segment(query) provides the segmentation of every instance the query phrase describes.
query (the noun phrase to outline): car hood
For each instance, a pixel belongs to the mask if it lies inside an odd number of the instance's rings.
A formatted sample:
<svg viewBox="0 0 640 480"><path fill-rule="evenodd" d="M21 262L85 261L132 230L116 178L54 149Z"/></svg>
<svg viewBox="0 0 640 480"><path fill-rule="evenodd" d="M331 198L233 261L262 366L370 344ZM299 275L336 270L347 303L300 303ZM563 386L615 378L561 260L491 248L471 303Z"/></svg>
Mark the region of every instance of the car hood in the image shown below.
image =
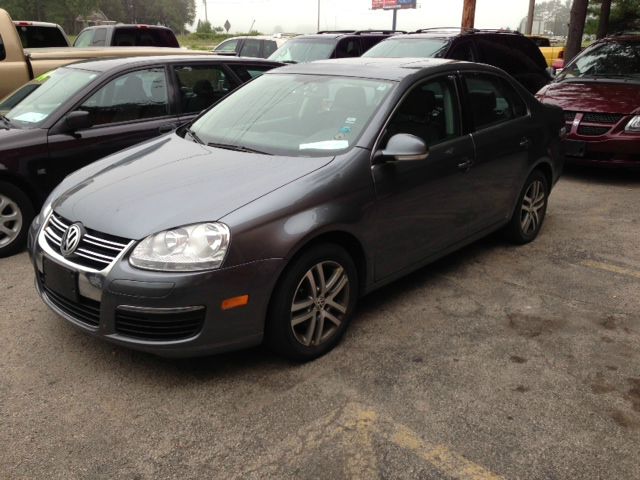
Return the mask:
<svg viewBox="0 0 640 480"><path fill-rule="evenodd" d="M273 156L232 151L204 146L172 134L134 147L90 165L70 176L55 190L53 207L57 213L72 221L80 221L88 228L126 238L141 239L153 233L179 226L208 221L215 221L237 209L331 162L333 157L314 158Z"/></svg>
<svg viewBox="0 0 640 480"><path fill-rule="evenodd" d="M640 84L611 83L602 81L592 82L565 81L551 84L540 93L539 97L542 102L560 106L563 110L574 111L595 112L625 114L631 114L636 112L640 104Z"/></svg>

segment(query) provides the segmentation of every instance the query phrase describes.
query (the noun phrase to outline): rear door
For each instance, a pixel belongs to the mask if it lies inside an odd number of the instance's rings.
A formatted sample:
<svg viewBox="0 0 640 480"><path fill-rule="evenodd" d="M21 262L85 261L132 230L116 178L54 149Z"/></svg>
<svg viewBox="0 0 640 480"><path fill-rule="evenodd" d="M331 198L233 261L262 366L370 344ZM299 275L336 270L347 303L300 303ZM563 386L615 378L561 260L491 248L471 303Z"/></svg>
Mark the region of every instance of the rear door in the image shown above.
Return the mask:
<svg viewBox="0 0 640 480"><path fill-rule="evenodd" d="M50 156L48 170L52 184L57 184L68 174L96 160L141 142L168 132L177 126L178 118L175 106L171 104L166 74L166 69L162 66L131 71L120 74L98 87L71 111L88 111L94 124L91 128L73 133L65 131L62 120L50 130L48 139Z"/></svg>
<svg viewBox="0 0 640 480"><path fill-rule="evenodd" d="M527 170L533 145L540 140L538 131L533 123L526 104L512 85L503 77L489 73L463 72L462 76L468 127L471 132L476 150L475 162L470 169L471 188L474 192L474 203L475 217L469 225L471 235L505 220L509 217L514 198L521 184L523 173Z"/></svg>

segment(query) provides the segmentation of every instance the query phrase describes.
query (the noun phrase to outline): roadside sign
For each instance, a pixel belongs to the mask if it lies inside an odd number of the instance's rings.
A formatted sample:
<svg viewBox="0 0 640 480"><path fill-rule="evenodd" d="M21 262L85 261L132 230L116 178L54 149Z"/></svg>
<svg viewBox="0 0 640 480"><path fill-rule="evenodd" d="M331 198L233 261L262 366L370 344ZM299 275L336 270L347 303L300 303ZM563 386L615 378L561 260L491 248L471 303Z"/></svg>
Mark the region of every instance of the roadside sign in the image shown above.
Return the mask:
<svg viewBox="0 0 640 480"><path fill-rule="evenodd" d="M230 22L227 19L224 24L224 27L227 33L228 33L231 26Z"/></svg>
<svg viewBox="0 0 640 480"><path fill-rule="evenodd" d="M388 10L403 9L416 8L417 0L372 0L372 9L381 9Z"/></svg>

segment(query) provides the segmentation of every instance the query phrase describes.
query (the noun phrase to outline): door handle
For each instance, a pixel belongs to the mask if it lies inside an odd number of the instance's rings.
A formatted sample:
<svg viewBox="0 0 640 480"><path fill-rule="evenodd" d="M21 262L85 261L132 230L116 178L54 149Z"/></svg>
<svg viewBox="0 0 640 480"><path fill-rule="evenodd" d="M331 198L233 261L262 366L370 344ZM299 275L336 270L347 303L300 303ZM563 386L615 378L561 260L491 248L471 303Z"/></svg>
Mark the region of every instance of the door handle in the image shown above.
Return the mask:
<svg viewBox="0 0 640 480"><path fill-rule="evenodd" d="M523 137L520 141L519 146L523 148L528 148L530 144L530 142L529 138L525 137Z"/></svg>
<svg viewBox="0 0 640 480"><path fill-rule="evenodd" d="M472 166L473 162L471 159L466 159L466 160L462 162L457 165L458 169L466 170L470 168Z"/></svg>

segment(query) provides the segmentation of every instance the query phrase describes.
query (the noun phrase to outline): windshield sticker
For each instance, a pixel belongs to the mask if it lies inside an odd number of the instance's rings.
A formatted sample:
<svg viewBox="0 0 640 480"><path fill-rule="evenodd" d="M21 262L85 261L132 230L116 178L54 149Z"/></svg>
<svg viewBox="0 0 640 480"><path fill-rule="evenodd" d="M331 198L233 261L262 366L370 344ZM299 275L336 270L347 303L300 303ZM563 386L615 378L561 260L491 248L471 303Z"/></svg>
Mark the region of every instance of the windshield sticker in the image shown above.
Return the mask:
<svg viewBox="0 0 640 480"><path fill-rule="evenodd" d="M15 120L31 123L36 123L44 119L49 115L37 112L27 112L15 117Z"/></svg>
<svg viewBox="0 0 640 480"><path fill-rule="evenodd" d="M299 147L300 150L307 150L311 149L322 150L338 150L347 148L349 146L349 142L347 140L339 139L337 140L329 140L311 143L304 144L300 144Z"/></svg>
<svg viewBox="0 0 640 480"><path fill-rule="evenodd" d="M355 124L357 120L357 118L355 117L348 117L345 121L346 124Z"/></svg>
<svg viewBox="0 0 640 480"><path fill-rule="evenodd" d="M347 126L343 126L340 130L339 132L345 134L351 133L351 127Z"/></svg>
<svg viewBox="0 0 640 480"><path fill-rule="evenodd" d="M55 70L51 70L37 77L36 78L35 80L42 83L49 79L53 73L54 71Z"/></svg>

